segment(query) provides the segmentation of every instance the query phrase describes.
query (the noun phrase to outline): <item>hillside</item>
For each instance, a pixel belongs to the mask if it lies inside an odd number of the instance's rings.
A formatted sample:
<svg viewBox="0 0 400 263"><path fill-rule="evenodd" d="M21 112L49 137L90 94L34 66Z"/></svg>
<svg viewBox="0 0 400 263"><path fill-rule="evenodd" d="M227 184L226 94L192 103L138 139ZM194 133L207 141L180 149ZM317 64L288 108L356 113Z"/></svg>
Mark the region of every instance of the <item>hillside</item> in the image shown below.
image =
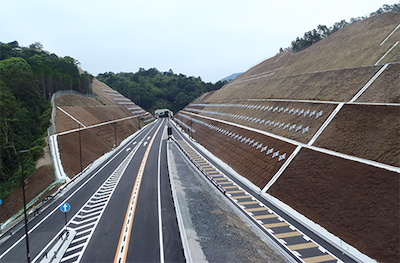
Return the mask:
<svg viewBox="0 0 400 263"><path fill-rule="evenodd" d="M82 167L83 169L136 131L143 126L154 119L154 117L116 91L94 78L92 87L95 97L86 97L79 95L71 94L61 95L55 99L55 114L54 123L59 145L62 164L67 175L72 178L81 171L80 162L80 149L82 152ZM81 150L79 147L79 135L81 143Z"/></svg>
<svg viewBox="0 0 400 263"><path fill-rule="evenodd" d="M138 72L134 73L128 72L124 72L116 73L108 72L98 75L97 78L122 94L144 109L149 112L153 112L157 109L164 108L170 109L171 111L176 112L180 110L191 102L205 92L212 91L221 88L226 82L219 81L216 83L206 83L199 77L187 76L183 74L177 74L170 70L166 72L161 72L155 68L151 68L147 70L140 68Z"/></svg>
<svg viewBox="0 0 400 263"><path fill-rule="evenodd" d="M228 76L220 80L220 82L224 82L226 81L228 82L233 80L238 77L238 76L242 74L242 72L240 73L235 73Z"/></svg>
<svg viewBox="0 0 400 263"><path fill-rule="evenodd" d="M264 198L273 197L294 209L308 219L307 224L312 228L319 225L341 240L337 245L341 246L344 242L368 256L381 262L398 262L400 258L399 224L400 184L399 178L400 168L400 78L400 30L395 30L400 23L400 13L384 13L355 23L332 34L308 48L296 53L285 51L256 65L219 90L205 94L175 115L176 122L184 127L190 127L194 139L236 170L241 176L249 180Z"/></svg>
<svg viewBox="0 0 400 263"><path fill-rule="evenodd" d="M116 145L120 144L123 140L154 119L154 117L111 88L94 78L91 87L93 94L87 96L71 91L64 91L56 93L52 102L53 110L53 123L51 136L57 140L61 163L67 176L72 179L94 161L112 149ZM57 179L61 174L54 175L52 164L47 163L35 171L26 181L26 190L28 207L40 206L45 197L54 193L65 181ZM3 223L12 216L21 213L21 189L17 188L9 197L5 199L1 207L0 222Z"/></svg>

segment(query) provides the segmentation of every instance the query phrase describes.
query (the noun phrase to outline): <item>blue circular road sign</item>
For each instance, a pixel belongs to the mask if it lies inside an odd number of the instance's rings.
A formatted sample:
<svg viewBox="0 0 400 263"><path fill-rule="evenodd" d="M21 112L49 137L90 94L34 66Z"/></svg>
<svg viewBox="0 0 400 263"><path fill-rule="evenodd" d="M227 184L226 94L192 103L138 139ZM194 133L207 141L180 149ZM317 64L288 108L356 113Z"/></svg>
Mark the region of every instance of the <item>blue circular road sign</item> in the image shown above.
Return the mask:
<svg viewBox="0 0 400 263"><path fill-rule="evenodd" d="M3 203L2 199L0 199L0 205Z"/></svg>
<svg viewBox="0 0 400 263"><path fill-rule="evenodd" d="M66 203L64 203L60 206L60 210L65 213L69 211L71 207L70 204Z"/></svg>

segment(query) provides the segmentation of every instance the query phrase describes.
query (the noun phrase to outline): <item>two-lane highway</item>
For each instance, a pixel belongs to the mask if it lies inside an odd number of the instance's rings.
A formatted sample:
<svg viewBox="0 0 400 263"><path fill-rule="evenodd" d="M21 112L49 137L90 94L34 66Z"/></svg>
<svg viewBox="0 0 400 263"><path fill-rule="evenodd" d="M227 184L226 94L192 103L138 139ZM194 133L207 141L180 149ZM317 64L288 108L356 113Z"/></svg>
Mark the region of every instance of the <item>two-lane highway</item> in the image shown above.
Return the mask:
<svg viewBox="0 0 400 263"><path fill-rule="evenodd" d="M173 206L166 164L165 130L167 119L152 123L140 131L128 142L116 150L107 160L62 193L61 197L29 223L30 259L34 262L112 262L138 261L155 262L184 262L182 245ZM26 262L25 238L22 228L0 245L0 262ZM55 255L49 253L56 243L60 243L65 226L64 215L59 208L63 202L68 202L71 206L71 210L67 213L68 219L67 228L71 234L68 240L63 242L68 246L60 249Z"/></svg>

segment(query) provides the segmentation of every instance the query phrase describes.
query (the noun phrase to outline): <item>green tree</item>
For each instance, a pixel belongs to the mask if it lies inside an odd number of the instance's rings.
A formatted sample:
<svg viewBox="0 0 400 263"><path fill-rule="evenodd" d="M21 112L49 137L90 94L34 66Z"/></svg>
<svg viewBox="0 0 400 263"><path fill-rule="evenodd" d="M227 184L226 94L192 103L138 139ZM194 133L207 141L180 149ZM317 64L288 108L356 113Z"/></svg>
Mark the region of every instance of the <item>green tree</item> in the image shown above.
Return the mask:
<svg viewBox="0 0 400 263"><path fill-rule="evenodd" d="M171 70L165 72L161 72L155 68L151 68L147 70L141 67L137 73L127 73L123 72L115 74L111 72L107 72L103 74L99 74L97 78L115 89L149 112L153 112L158 108L168 108L174 112L178 111L205 92L216 90L223 86L227 82L207 83L203 82L200 77L188 77L183 74L176 74Z"/></svg>
<svg viewBox="0 0 400 263"><path fill-rule="evenodd" d="M86 73L80 74L78 68L79 62L71 57L67 56L62 58L43 50L43 46L38 42L28 48L19 46L17 41L8 44L0 43L0 199L6 198L21 181L18 157L18 152L22 149L31 149L26 159L26 177L35 169L35 161L41 156L44 145L44 139L51 115L51 108L48 100L54 92L64 89L72 89L84 93L91 93L92 76Z"/></svg>

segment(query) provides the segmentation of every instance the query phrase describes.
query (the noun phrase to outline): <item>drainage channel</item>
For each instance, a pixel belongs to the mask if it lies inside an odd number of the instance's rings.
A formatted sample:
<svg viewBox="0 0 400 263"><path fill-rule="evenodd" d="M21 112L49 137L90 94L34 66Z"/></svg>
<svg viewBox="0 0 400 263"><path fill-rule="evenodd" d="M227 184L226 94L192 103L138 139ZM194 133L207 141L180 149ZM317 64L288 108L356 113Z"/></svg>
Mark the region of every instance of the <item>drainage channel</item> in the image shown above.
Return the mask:
<svg viewBox="0 0 400 263"><path fill-rule="evenodd" d="M314 262L323 262L330 263L342 261L335 256L283 218L281 216L245 190L218 169L190 145L183 140L174 139L179 147L193 164L225 195L244 213L266 233L276 241L292 255L296 261L309 263Z"/></svg>

